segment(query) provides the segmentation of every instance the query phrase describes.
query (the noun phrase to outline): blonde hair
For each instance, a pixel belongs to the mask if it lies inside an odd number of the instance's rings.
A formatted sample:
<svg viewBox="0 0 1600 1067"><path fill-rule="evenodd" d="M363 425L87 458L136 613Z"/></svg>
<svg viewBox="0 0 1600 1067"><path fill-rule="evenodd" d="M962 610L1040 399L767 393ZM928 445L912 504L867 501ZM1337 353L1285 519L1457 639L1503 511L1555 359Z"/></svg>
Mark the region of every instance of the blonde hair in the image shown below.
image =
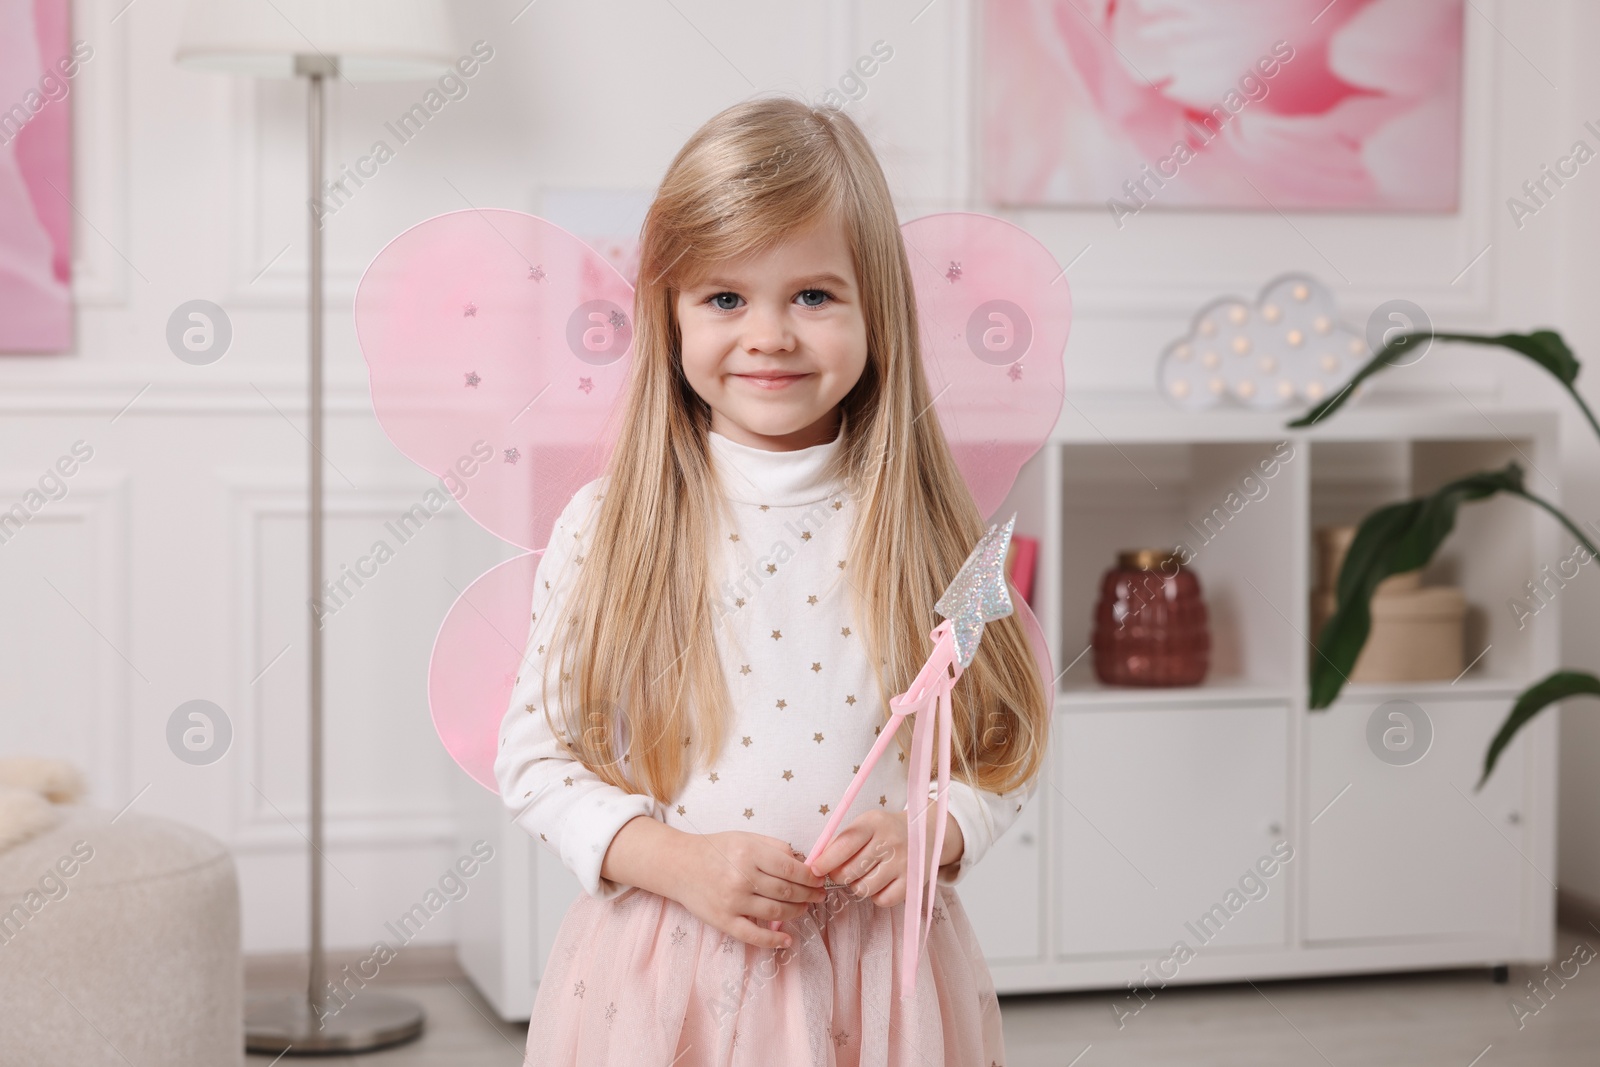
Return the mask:
<svg viewBox="0 0 1600 1067"><path fill-rule="evenodd" d="M935 603L986 528L939 426L921 362L915 294L891 194L870 144L854 121L838 109L781 97L759 97L730 107L706 122L677 153L642 225L630 379L602 496L554 645L565 739L573 755L609 783L671 804L696 766L716 763L730 722L730 702L713 635L712 521L724 508L708 450L709 408L687 383L681 367L675 296L715 263L761 253L815 221L839 220L847 236L863 303L868 356L861 378L843 400L837 471L857 503L846 574L880 685L882 722L889 718L887 698L904 690L928 656ZM1016 615L989 624L975 657L955 686L952 775L982 789L1005 793L1030 781L1040 770L1049 729L1045 684ZM908 757L912 723L905 722L897 738Z"/></svg>

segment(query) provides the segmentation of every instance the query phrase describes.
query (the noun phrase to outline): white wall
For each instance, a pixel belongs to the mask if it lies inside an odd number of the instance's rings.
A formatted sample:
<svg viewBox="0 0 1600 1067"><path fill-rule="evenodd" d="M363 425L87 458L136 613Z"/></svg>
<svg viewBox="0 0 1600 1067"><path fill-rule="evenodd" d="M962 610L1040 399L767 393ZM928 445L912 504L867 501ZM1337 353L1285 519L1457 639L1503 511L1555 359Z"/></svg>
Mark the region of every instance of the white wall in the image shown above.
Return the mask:
<svg viewBox="0 0 1600 1067"><path fill-rule="evenodd" d="M293 83L250 84L173 67L180 3L78 0L75 33L97 50L75 82L77 351L67 356L0 358L0 505L8 506L80 437L95 455L23 533L0 548L0 750L69 756L91 773L96 803L186 820L232 843L244 878L246 950L294 950L304 943L304 841L288 820L303 820L305 361L303 88ZM907 218L935 209L991 209L967 195L975 185L975 6L957 1L758 6L700 0L567 3L461 3L461 50L481 37L496 53L471 85L328 221L328 555L330 570L362 553L431 481L390 446L372 418L348 309L360 271L386 240L420 218L470 205L538 209L540 187L651 188L687 134L719 108L761 90L791 90L816 98L880 37L895 51L851 109L874 139ZM1600 79L1584 49L1600 37L1600 13L1582 0L1475 0L1468 8L1463 210L1445 217L1142 212L1119 231L1103 210L1016 213L1071 269L1078 317L1067 357L1075 388L1144 388L1159 350L1203 300L1227 291L1249 296L1275 272L1304 268L1335 284L1351 322L1391 296L1417 300L1439 325L1475 331L1558 326L1578 350L1600 357L1600 312L1592 293L1600 265L1600 169L1592 165L1518 231L1503 202L1600 117ZM432 736L423 691L430 641L445 607L504 548L453 507L400 552L328 626L329 942L364 947L455 858L448 814L458 775ZM1564 719L1561 885L1600 901L1600 707L1575 704ZM1452 384L1562 406L1557 389L1508 357L1441 348L1403 376L1454 396ZM351 163L422 88L333 86L330 160ZM177 704L202 696L224 707L236 731L230 752L210 767L185 766L166 749L165 723ZM168 314L194 297L219 302L233 319L233 349L210 367L179 363L163 341ZM1569 664L1599 670L1600 580L1590 570L1562 599ZM1600 447L1568 418L1564 493L1578 518L1600 518Z"/></svg>

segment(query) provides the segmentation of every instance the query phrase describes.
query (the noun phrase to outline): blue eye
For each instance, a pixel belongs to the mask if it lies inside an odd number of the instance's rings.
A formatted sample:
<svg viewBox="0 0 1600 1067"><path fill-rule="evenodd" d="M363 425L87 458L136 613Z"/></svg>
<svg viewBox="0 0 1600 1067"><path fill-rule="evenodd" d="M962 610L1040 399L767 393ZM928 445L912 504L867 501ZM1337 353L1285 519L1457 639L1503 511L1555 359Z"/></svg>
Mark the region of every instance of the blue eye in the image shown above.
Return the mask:
<svg viewBox="0 0 1600 1067"><path fill-rule="evenodd" d="M730 291L725 291L710 295L705 302L716 310L727 312L737 310L737 304L731 305L718 302L725 298L730 298L736 301L743 300L737 294ZM824 307L826 302L836 300L834 294L827 290L814 288L800 291L797 295L803 297L809 294L820 296L824 299L818 303L802 302L801 306L814 309Z"/></svg>

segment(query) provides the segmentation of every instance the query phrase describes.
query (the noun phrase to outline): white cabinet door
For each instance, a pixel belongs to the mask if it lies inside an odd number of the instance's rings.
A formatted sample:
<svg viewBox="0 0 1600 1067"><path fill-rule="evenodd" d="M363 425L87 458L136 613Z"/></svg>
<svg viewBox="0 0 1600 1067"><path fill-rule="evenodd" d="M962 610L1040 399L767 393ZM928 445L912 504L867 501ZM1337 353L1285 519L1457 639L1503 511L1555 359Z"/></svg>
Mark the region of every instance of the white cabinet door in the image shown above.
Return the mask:
<svg viewBox="0 0 1600 1067"><path fill-rule="evenodd" d="M1285 941L1286 866L1297 862L1286 842L1287 707L1279 705L1232 708L1070 710L1056 716L1052 809L1061 911L1057 951L1064 956L1165 952L1180 940L1196 951L1205 946L1279 945Z"/></svg>
<svg viewBox="0 0 1600 1067"><path fill-rule="evenodd" d="M562 922L571 906L583 891L577 877L562 863L561 859L541 844L536 844L534 881L535 887L535 923L534 936L529 946L532 957L532 972L536 986L541 979Z"/></svg>
<svg viewBox="0 0 1600 1067"><path fill-rule="evenodd" d="M1327 711L1309 713L1307 818L1311 820L1306 860L1309 884L1307 937L1312 940L1518 933L1521 885L1529 863L1522 803L1525 745L1521 737L1507 749L1481 794L1473 791L1487 746L1510 707L1507 699L1443 699L1418 695L1414 700L1344 699Z"/></svg>
<svg viewBox="0 0 1600 1067"><path fill-rule="evenodd" d="M980 862L955 889L975 931L986 959L992 964L1040 962L1043 956L1043 835L1041 831L1042 811L1049 802L1049 788L1043 781L1034 797ZM1048 767L1041 773L1048 779Z"/></svg>

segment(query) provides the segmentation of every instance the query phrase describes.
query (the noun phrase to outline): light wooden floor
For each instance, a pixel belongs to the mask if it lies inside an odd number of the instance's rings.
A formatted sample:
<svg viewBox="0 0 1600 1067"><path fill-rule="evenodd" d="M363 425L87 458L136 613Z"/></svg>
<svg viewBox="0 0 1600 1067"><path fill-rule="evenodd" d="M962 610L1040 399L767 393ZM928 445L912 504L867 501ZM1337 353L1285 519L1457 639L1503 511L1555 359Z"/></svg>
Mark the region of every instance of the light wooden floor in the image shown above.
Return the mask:
<svg viewBox="0 0 1600 1067"><path fill-rule="evenodd" d="M1519 993L1530 1008L1539 1006L1523 985L1539 968L1513 966L1509 984L1495 985L1484 970L1197 986L1162 990L1119 1030L1109 1004L1119 995L1110 991L1001 998L1009 1067L1461 1067L1596 1067L1600 1062L1600 957L1586 964L1519 1027L1508 1001ZM420 1001L427 1011L427 1031L420 1040L396 1049L342 1060L361 1067L518 1067L522 1058L526 1027L501 1024L465 979L448 977L433 981L383 986ZM1562 927L1556 939L1557 960L1570 957L1580 940L1600 953L1600 931ZM272 1057L249 1056L250 1067L272 1063Z"/></svg>

